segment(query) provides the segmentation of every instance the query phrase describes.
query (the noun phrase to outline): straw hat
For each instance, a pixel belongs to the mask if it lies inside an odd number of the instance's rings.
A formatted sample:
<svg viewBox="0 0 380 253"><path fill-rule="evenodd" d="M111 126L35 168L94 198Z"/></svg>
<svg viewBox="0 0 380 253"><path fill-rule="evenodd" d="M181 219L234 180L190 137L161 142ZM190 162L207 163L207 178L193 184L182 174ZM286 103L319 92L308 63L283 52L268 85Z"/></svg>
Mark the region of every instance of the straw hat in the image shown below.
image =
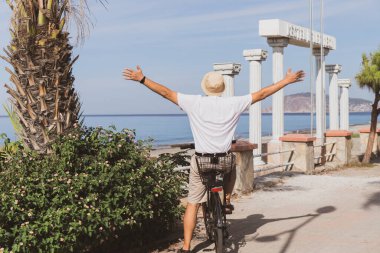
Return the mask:
<svg viewBox="0 0 380 253"><path fill-rule="evenodd" d="M203 91L206 95L211 96L220 96L223 92L225 89L224 79L222 75L216 72L212 71L207 73L206 73L202 80L201 85Z"/></svg>

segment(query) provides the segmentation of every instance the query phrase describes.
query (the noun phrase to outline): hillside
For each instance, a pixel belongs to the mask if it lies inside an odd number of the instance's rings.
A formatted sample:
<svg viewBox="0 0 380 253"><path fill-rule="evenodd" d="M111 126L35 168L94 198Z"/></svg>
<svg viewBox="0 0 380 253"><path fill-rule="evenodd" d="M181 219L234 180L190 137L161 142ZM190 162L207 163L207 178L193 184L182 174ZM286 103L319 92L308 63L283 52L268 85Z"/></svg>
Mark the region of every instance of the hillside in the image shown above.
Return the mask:
<svg viewBox="0 0 380 253"><path fill-rule="evenodd" d="M299 93L295 94L284 96L284 105L285 103L284 111L290 113L306 113L310 112L310 93ZM357 98L349 98L349 108L350 112L366 112L371 111L371 101L363 99ZM263 108L263 112L268 113L272 111L272 107ZM329 101L329 97L327 94L326 99L326 109L328 113ZM314 96L314 104L315 102L315 93Z"/></svg>

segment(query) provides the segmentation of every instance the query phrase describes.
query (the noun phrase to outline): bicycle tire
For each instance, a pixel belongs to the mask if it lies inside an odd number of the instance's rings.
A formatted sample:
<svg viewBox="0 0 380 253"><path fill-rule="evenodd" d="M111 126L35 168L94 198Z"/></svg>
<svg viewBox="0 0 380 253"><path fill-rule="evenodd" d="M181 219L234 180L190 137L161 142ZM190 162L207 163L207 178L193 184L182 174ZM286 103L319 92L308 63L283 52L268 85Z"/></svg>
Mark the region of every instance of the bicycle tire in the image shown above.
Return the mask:
<svg viewBox="0 0 380 253"><path fill-rule="evenodd" d="M218 193L213 193L214 199L213 213L214 223L214 235L215 249L216 253L221 253L223 252L224 242L224 229L223 222L224 220L222 208L222 204Z"/></svg>
<svg viewBox="0 0 380 253"><path fill-rule="evenodd" d="M223 253L224 243L223 229L221 228L215 228L214 232L215 242L215 249L216 253Z"/></svg>
<svg viewBox="0 0 380 253"><path fill-rule="evenodd" d="M211 220L209 209L206 202L202 203L203 218L204 218L205 229L208 240L212 241L213 240L212 227L210 225L210 218Z"/></svg>

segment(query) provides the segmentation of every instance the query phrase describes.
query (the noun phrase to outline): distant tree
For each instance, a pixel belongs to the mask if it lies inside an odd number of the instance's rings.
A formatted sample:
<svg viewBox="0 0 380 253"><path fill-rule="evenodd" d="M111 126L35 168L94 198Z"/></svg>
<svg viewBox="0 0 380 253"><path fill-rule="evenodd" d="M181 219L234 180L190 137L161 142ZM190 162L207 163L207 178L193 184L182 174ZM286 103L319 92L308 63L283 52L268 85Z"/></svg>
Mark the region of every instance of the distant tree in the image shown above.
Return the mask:
<svg viewBox="0 0 380 253"><path fill-rule="evenodd" d="M80 104L78 95L74 88L74 77L72 73L72 68L78 56L72 57L73 48L69 40L69 33L67 29L70 20L76 23L78 38L84 38L88 31L89 25L87 0L6 0L12 11L12 16L10 24L11 41L4 51L6 55L1 57L12 66L13 70L6 68L14 87L4 85L11 96L10 100L21 126L20 136L26 146L42 153L48 152L50 143L59 135L71 130L78 122L80 111ZM97 0L101 2L106 0Z"/></svg>
<svg viewBox="0 0 380 253"><path fill-rule="evenodd" d="M361 89L362 88L367 88L372 91L375 95L374 101L372 105L370 131L367 146L362 163L368 163L370 160L375 137L376 133L378 115L380 114L380 108L378 108L378 104L380 100L380 49L373 53L369 54L369 57L365 54L362 55L362 67L360 71L356 76L356 79Z"/></svg>

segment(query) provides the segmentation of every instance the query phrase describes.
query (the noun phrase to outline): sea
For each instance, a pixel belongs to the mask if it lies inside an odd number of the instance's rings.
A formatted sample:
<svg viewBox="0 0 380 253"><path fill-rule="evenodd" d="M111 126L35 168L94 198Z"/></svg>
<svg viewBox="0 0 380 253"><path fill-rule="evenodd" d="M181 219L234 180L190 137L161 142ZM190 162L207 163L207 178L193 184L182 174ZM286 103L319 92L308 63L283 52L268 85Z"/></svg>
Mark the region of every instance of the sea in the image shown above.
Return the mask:
<svg viewBox="0 0 380 253"><path fill-rule="evenodd" d="M142 140L146 140L151 139L154 147L170 146L172 144L186 143L193 141L188 119L185 114L139 114L137 115L84 115L83 117L85 126L92 127L102 126L103 127L115 126L117 130L121 130L125 128L135 130L136 138ZM285 113L284 122L284 129L285 133L301 131L310 131L311 127L311 117L310 113ZM235 139L245 138L249 138L249 114L242 114L239 120L236 131ZM10 120L7 116L0 116L0 134L4 133L12 140L17 139ZM350 125L370 124L370 112L354 112L349 115ZM262 136L267 136L271 135L272 129L272 113L264 113L262 116ZM315 128L315 114L314 116L313 123L313 128ZM327 129L329 124L328 115L327 116ZM4 141L0 140L0 144Z"/></svg>

